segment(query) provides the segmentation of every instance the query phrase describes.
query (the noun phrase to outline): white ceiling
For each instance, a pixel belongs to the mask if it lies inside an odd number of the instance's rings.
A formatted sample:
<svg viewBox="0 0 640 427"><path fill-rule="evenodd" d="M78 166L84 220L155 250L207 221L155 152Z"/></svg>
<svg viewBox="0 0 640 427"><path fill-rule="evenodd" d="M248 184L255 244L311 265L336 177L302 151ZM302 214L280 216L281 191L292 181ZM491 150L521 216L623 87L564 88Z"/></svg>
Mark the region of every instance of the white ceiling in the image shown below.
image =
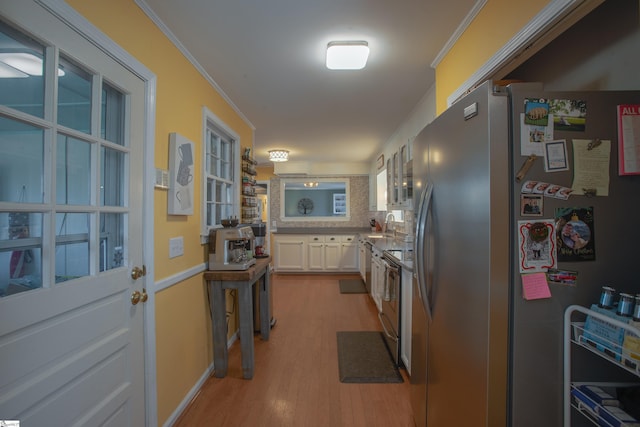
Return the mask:
<svg viewBox="0 0 640 427"><path fill-rule="evenodd" d="M473 8L477 0L182 0L137 0L141 5L150 9L198 62L255 129L254 157L261 163L267 163L267 150L277 148L290 150L290 160L320 162L371 162L433 84L434 74L431 64ZM324 62L327 42L337 40L367 40L371 50L367 68L356 71L334 71L326 69Z"/></svg>

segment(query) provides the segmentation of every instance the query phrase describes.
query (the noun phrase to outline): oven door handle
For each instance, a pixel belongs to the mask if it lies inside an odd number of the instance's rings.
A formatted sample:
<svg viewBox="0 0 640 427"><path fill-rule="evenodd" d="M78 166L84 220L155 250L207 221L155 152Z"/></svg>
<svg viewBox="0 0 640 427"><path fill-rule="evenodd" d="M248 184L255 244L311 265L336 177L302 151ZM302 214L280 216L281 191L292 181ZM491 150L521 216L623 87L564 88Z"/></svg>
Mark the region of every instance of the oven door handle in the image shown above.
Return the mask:
<svg viewBox="0 0 640 427"><path fill-rule="evenodd" d="M400 269L397 265L393 264L384 259L385 273L383 289L382 298L385 301L389 301L396 300L396 287L398 286L400 279Z"/></svg>
<svg viewBox="0 0 640 427"><path fill-rule="evenodd" d="M395 265L385 262L385 266L388 273L389 274L395 274L396 276L399 275L399 268Z"/></svg>
<svg viewBox="0 0 640 427"><path fill-rule="evenodd" d="M384 320L383 317L387 317L387 315L383 312L378 312L378 317L382 326L384 332L387 337L395 342L398 342L398 337L393 335L389 333Z"/></svg>

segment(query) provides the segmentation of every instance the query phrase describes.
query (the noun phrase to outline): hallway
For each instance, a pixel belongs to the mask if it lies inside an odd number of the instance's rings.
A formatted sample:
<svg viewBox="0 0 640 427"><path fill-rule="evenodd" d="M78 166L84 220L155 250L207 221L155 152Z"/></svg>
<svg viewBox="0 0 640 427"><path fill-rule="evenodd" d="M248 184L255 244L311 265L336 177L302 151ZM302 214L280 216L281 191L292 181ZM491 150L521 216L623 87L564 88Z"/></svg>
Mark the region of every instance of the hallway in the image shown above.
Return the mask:
<svg viewBox="0 0 640 427"><path fill-rule="evenodd" d="M274 294L274 317L278 320L267 343L255 335L255 374L252 380L242 380L239 342L235 342L229 352L229 371L225 378L211 377L175 425L179 427L207 426L224 427L258 426L265 427L307 426L311 427L330 426L337 427L382 426L409 427L414 426L409 399L409 379L401 368L404 382L400 384L346 384L339 382L336 331L364 331L381 330L373 300L367 294L340 294L338 284L339 278L353 278L353 275L274 275L272 277L272 290Z"/></svg>

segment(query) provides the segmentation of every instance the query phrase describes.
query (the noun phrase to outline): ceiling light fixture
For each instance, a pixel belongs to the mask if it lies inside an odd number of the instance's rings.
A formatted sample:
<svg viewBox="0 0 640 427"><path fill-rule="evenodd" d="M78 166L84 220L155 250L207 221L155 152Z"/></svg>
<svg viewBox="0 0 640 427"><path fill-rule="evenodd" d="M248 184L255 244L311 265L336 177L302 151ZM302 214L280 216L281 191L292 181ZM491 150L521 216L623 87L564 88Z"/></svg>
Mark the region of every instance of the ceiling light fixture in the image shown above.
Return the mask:
<svg viewBox="0 0 640 427"><path fill-rule="evenodd" d="M288 160L289 151L287 150L280 149L276 149L274 150L270 150L268 151L269 155L269 160L273 162L283 162Z"/></svg>
<svg viewBox="0 0 640 427"><path fill-rule="evenodd" d="M39 76L43 76L43 59L31 53L23 52L2 52L0 55L0 62L3 70L2 77L18 77ZM58 76L61 77L65 75L64 69L60 68L58 70ZM15 71L12 73L8 73L11 68Z"/></svg>
<svg viewBox="0 0 640 427"><path fill-rule="evenodd" d="M303 185L308 188L313 188L318 187L319 183L317 182L305 182Z"/></svg>
<svg viewBox="0 0 640 427"><path fill-rule="evenodd" d="M365 41L334 41L327 44L326 64L327 68L333 70L358 70L364 68L368 59L369 51L368 43Z"/></svg>

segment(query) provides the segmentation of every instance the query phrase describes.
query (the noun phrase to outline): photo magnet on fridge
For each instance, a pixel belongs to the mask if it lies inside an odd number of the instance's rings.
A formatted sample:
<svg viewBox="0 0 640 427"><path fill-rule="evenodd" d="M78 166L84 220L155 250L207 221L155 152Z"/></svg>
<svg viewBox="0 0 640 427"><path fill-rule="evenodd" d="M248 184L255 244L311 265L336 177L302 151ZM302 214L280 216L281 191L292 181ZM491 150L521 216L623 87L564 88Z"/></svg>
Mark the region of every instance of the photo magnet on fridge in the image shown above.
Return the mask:
<svg viewBox="0 0 640 427"><path fill-rule="evenodd" d="M543 272L550 268L555 268L556 264L556 253L555 240L553 237L555 233L554 226L554 221L549 219L542 219L537 221L518 221L518 238L520 273Z"/></svg>
<svg viewBox="0 0 640 427"><path fill-rule="evenodd" d="M521 194L521 216L542 216L543 212L543 196L536 194Z"/></svg>
<svg viewBox="0 0 640 427"><path fill-rule="evenodd" d="M525 101L525 118L524 123L528 125L543 126L547 126L549 122L549 105L546 99L527 98Z"/></svg>
<svg viewBox="0 0 640 427"><path fill-rule="evenodd" d="M593 207L569 207L565 208L557 208L555 213L557 234L556 239L558 248L557 253L559 262L586 261L592 261L596 259L595 249L594 218Z"/></svg>

